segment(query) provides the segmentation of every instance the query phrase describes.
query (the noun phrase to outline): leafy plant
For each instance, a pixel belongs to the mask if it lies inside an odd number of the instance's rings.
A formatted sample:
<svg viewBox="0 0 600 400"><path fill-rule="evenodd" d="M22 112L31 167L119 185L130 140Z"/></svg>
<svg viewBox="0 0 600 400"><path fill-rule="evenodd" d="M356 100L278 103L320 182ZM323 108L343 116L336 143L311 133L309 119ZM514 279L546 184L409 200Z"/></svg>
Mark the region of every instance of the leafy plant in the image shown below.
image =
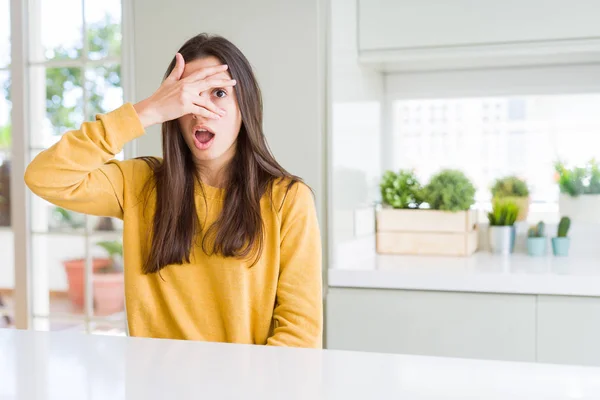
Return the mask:
<svg viewBox="0 0 600 400"><path fill-rule="evenodd" d="M600 163L593 160L588 163L589 173L589 186L588 184L590 194L600 194Z"/></svg>
<svg viewBox="0 0 600 400"><path fill-rule="evenodd" d="M60 207L55 207L54 212L57 216L57 218L60 222L65 224L72 229L76 229L84 227L85 223L84 219L79 219L75 217L75 213L72 212Z"/></svg>
<svg viewBox="0 0 600 400"><path fill-rule="evenodd" d="M556 162L555 165L556 177L561 193L567 194L574 197L581 195L592 194L600 194L600 165L595 159L591 159L584 167L578 167L576 166L569 168L561 161Z"/></svg>
<svg viewBox="0 0 600 400"><path fill-rule="evenodd" d="M494 202L494 203L492 212L488 213L488 218L490 226L513 226L516 221L519 212L519 208L517 204L511 201L499 201Z"/></svg>
<svg viewBox="0 0 600 400"><path fill-rule="evenodd" d="M570 225L571 221L569 217L562 217L559 223L557 232L557 236L560 237L567 237L568 232L570 228Z"/></svg>
<svg viewBox="0 0 600 400"><path fill-rule="evenodd" d="M417 178L412 171L406 170L401 170L397 173L390 171L385 172L380 183L380 187L383 203L397 209L418 208L423 201L422 187Z"/></svg>
<svg viewBox="0 0 600 400"><path fill-rule="evenodd" d="M492 196L496 198L497 197L525 197L529 196L529 189L525 181L515 176L507 176L496 180L491 190Z"/></svg>
<svg viewBox="0 0 600 400"><path fill-rule="evenodd" d="M450 169L446 169L433 176L424 190L424 199L429 205L433 209L437 210L454 211L468 210L475 202L475 188L471 182L462 171Z"/></svg>
<svg viewBox="0 0 600 400"><path fill-rule="evenodd" d="M0 126L0 149L7 149L11 147L11 126L10 124L8 125Z"/></svg>
<svg viewBox="0 0 600 400"><path fill-rule="evenodd" d="M535 238L540 238L545 236L545 226L544 222L540 221L537 225L530 227L528 231L528 237Z"/></svg>
<svg viewBox="0 0 600 400"><path fill-rule="evenodd" d="M96 244L107 252L111 260L111 264L106 268L100 270L99 272L103 273L118 272L122 271L123 267L122 265L123 249L122 243L118 239L113 241L101 241Z"/></svg>
<svg viewBox="0 0 600 400"><path fill-rule="evenodd" d="M73 104L65 99L72 96L71 92L82 85L85 77L81 68L77 67L58 67L45 69L46 117L51 125L53 134L58 135L62 134L65 130L78 128L81 123L83 111L82 102L78 101ZM121 25L113 21L110 15L105 15L103 19L87 24L88 54L100 59L109 55L119 58L121 51ZM95 114L105 112L103 105L107 88L117 88L121 86L121 71L120 64L111 64L95 67L89 71L96 75L105 79L87 79L85 83L88 95L87 104L88 115L84 118L92 118ZM60 45L47 50L47 56L56 61L69 61L81 58L81 49L70 49ZM7 100L11 101L11 88L12 82L10 79L5 81L0 90ZM0 142L10 140L10 127L3 125L0 129ZM4 136L5 132L8 136Z"/></svg>

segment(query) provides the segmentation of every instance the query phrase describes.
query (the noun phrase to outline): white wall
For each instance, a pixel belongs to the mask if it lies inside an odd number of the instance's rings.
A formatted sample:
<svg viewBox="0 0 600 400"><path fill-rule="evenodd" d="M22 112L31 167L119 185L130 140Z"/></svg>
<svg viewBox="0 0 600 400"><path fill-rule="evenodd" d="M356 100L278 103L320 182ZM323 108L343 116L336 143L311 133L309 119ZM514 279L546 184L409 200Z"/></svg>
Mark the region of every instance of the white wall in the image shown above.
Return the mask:
<svg viewBox="0 0 600 400"><path fill-rule="evenodd" d="M324 231L325 177L325 72L325 12L323 0L302 0L282 2L274 0L230 1L226 3L213 1L179 0L175 3L161 0L134 0L135 99L140 100L148 96L157 88L170 61L180 46L189 38L201 32L221 34L238 46L253 64L263 94L265 135L274 154L286 169L303 178L315 190L318 210ZM149 134L138 140L138 155L161 155L161 140L158 126L149 129Z"/></svg>
<svg viewBox="0 0 600 400"><path fill-rule="evenodd" d="M330 68L331 92L331 114L332 134L330 147L332 226L333 263L344 262L344 245L365 245L365 251L372 252L373 242L372 238L364 241L356 240L360 235L360 210L366 208L366 216L372 215L372 211L368 207L378 196L378 183L382 168L381 146L383 101L384 93L382 74L358 65L357 32L357 0L332 0L330 20L331 26L331 64Z"/></svg>

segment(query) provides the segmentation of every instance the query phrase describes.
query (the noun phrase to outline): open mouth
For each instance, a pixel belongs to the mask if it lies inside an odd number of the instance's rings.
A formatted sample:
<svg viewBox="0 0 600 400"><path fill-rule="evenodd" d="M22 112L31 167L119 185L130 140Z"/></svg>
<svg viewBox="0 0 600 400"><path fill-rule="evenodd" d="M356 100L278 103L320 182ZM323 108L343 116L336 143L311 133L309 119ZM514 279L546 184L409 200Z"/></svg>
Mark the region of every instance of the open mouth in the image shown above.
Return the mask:
<svg viewBox="0 0 600 400"><path fill-rule="evenodd" d="M202 150L209 148L212 143L214 139L215 135L214 133L204 128L200 128L194 130L195 141L196 147Z"/></svg>

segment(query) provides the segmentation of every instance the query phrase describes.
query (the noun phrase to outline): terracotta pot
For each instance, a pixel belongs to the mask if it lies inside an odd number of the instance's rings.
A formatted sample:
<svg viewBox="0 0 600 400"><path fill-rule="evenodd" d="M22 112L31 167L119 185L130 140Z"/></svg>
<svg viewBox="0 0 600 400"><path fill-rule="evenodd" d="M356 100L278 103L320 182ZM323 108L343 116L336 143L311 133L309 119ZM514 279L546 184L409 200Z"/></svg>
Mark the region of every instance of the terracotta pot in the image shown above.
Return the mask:
<svg viewBox="0 0 600 400"><path fill-rule="evenodd" d="M84 306L84 290L85 282L84 277L85 259L76 259L72 260L68 260L63 262L67 276L68 284L69 285L68 294L73 306L80 308ZM93 271L97 271L98 269L105 268L112 264L110 258L95 258L93 261Z"/></svg>
<svg viewBox="0 0 600 400"><path fill-rule="evenodd" d="M94 293L95 315L108 315L123 311L124 307L124 274L119 272L120 273L95 273L93 285L94 289Z"/></svg>

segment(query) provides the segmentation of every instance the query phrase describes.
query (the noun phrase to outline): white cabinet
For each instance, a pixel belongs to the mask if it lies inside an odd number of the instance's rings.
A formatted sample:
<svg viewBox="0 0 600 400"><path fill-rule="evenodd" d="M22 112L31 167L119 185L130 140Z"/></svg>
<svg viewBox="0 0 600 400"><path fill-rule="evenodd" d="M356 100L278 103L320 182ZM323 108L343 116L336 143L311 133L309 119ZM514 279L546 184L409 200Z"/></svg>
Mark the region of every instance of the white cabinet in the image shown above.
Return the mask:
<svg viewBox="0 0 600 400"><path fill-rule="evenodd" d="M535 296L523 295L484 294L467 293L395 290L330 288L326 303L327 317L327 348L338 349L486 359L528 361L535 361Z"/></svg>
<svg viewBox="0 0 600 400"><path fill-rule="evenodd" d="M359 0L359 50L405 49L446 47L552 41L596 38L600 37L600 2L596 0L580 0L573 2L562 0L477 0L423 0L419 1L407 0Z"/></svg>
<svg viewBox="0 0 600 400"><path fill-rule="evenodd" d="M419 1L403 0L358 0L358 42L360 62L382 72L399 72L424 70L567 64L600 62L600 0L580 0L573 2L562 0L477 0L423 0Z"/></svg>
<svg viewBox="0 0 600 400"><path fill-rule="evenodd" d="M343 288L330 288L326 303L327 322L326 331L328 348L335 349L468 358L600 366L600 298L577 296L518 295L508 294Z"/></svg>
<svg viewBox="0 0 600 400"><path fill-rule="evenodd" d="M537 343L538 361L550 363L586 365L600 366L600 299L591 297L538 296L538 326Z"/></svg>

